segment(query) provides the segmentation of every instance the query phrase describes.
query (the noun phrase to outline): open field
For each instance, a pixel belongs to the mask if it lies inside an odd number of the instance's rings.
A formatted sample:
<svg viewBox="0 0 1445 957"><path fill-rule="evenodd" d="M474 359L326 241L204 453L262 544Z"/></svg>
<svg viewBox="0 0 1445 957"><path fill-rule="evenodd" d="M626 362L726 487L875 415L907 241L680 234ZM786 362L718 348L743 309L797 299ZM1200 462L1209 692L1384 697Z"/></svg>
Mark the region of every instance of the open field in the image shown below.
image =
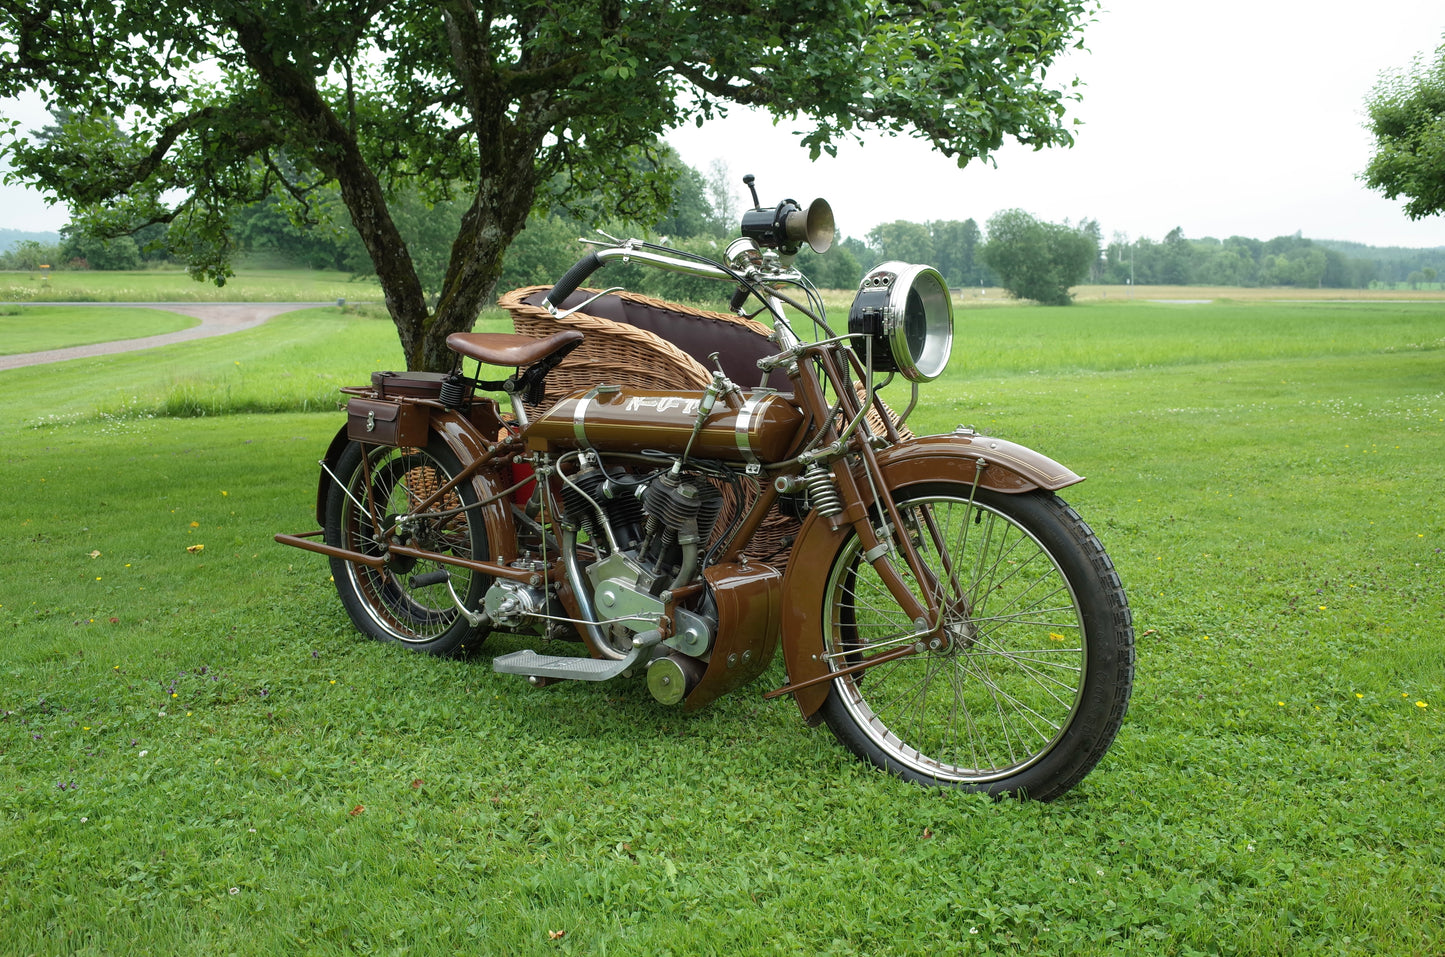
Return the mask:
<svg viewBox="0 0 1445 957"><path fill-rule="evenodd" d="M965 423L1038 448L1091 478L1065 493L1110 548L1134 607L1140 654L1135 700L1115 748L1074 793L1049 806L922 790L866 770L785 701L761 702L782 668L692 717L656 705L641 685L534 689L490 670L490 655L522 646L503 634L466 662L430 660L357 637L337 603L324 560L272 544L272 532L313 529L317 458L339 425L334 388L400 362L391 324L331 309L285 315L258 329L148 352L0 372L10 483L0 511L9 546L0 557L0 951L112 954L143 940L151 953L1027 954L1436 955L1445 951L1445 716L1445 305L1084 303L1068 309L967 310L959 318L954 362L910 423L921 433Z"/></svg>
<svg viewBox="0 0 1445 957"><path fill-rule="evenodd" d="M1213 300L1218 299L1240 301L1339 301L1378 302L1407 300L1445 302L1445 290L1341 289L1284 287L1143 286L1133 286L1132 297L1128 286L1100 285L1083 285L1071 289L1076 301L1109 300Z"/></svg>
<svg viewBox="0 0 1445 957"><path fill-rule="evenodd" d="M351 301L380 301L381 295L375 279L355 279L345 272L289 270L243 270L222 286L192 280L183 270L115 271L57 271L47 276L24 272L0 272L0 302L329 302L341 298Z"/></svg>
<svg viewBox="0 0 1445 957"><path fill-rule="evenodd" d="M1085 285L1071 288L1076 305L1105 304L1116 306L1148 306L1158 304L1200 304L1208 302L1259 303L1316 302L1400 302L1445 303L1445 291L1417 290L1402 291L1386 290L1309 289L1277 287L1134 286ZM1013 299L1001 288L952 290L955 309L976 312L982 309L1033 307L1034 303ZM845 318L854 294L854 290L824 290L823 295L831 314Z"/></svg>
<svg viewBox="0 0 1445 957"><path fill-rule="evenodd" d="M342 297L349 302L381 302L380 290L374 278L357 278L341 272L243 268L222 287L194 281L185 273L176 269L133 271L59 271L43 277L37 272L0 272L0 303L55 301L98 302L330 302ZM1078 301L1191 300L1278 301L1298 300L1389 301L1445 301L1445 290L1362 290L1279 287L1256 288L1180 286L1129 286L1081 285L1071 290ZM1020 305L1000 288L956 291L955 302L963 306ZM846 309L853 290L826 291L829 307Z"/></svg>

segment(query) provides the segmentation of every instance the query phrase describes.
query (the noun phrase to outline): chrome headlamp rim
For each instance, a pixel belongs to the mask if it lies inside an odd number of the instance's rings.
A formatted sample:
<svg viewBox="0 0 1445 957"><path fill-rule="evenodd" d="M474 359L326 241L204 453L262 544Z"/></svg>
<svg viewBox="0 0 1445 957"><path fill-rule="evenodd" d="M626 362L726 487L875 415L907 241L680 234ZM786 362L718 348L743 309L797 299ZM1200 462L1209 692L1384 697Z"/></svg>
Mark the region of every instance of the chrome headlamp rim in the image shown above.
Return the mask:
<svg viewBox="0 0 1445 957"><path fill-rule="evenodd" d="M857 332L865 326L871 326L875 341L875 366L883 359L883 368L900 373L911 382L928 382L941 375L949 361L953 336L953 310L947 285L940 273L931 266L891 261L874 266L864 277L850 313L850 332ZM886 347L887 358L876 355L877 344ZM871 323L862 313L874 313ZM863 322L855 329L855 320Z"/></svg>

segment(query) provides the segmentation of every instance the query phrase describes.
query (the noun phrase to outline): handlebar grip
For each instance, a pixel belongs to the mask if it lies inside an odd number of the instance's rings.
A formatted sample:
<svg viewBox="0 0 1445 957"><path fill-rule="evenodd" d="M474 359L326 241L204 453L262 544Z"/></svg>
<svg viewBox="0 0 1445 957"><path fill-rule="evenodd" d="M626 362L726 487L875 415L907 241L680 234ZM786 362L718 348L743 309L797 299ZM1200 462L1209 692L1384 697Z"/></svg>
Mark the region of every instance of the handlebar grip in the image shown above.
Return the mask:
<svg viewBox="0 0 1445 957"><path fill-rule="evenodd" d="M731 297L729 304L729 311L732 313L738 313L750 296L750 290L747 286L739 285Z"/></svg>
<svg viewBox="0 0 1445 957"><path fill-rule="evenodd" d="M604 264L601 259L594 250L574 264L554 286L542 302L560 308L565 300L570 295L594 272Z"/></svg>

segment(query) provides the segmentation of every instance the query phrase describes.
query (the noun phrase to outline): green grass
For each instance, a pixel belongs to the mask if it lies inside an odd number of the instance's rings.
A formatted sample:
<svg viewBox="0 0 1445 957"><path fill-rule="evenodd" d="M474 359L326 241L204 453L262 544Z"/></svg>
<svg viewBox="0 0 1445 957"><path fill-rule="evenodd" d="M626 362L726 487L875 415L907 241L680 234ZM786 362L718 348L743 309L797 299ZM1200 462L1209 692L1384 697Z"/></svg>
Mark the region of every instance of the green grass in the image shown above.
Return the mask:
<svg viewBox="0 0 1445 957"><path fill-rule="evenodd" d="M116 271L56 271L47 276L23 272L0 272L0 302L222 302L245 301L270 302L329 302L341 297L351 301L381 301L378 284L371 278L357 279L344 272L243 269L221 286L192 280L185 272L174 270Z"/></svg>
<svg viewBox="0 0 1445 957"><path fill-rule="evenodd" d="M655 704L640 685L532 687L490 671L490 654L522 646L496 635L476 660L440 662L362 640L347 624L320 558L272 544L271 533L314 528L315 463L341 418L297 411L399 356L389 324L331 310L289 315L252 331L152 352L3 372L8 489L0 513L8 535L0 572L0 950L18 953L152 953L1025 954L1437 954L1445 950L1445 770L1445 555L1445 315L1439 306L1194 307L1118 304L961 315L954 368L925 390L919 432L970 424L1036 447L1091 477L1065 494L1104 539L1130 593L1140 640L1135 701L1114 750L1068 798L1043 806L922 790L866 770L786 702L760 701L782 670L690 717ZM205 416L163 415L181 391L210 406ZM288 412L219 415L226 404Z"/></svg>
<svg viewBox="0 0 1445 957"><path fill-rule="evenodd" d="M29 424L165 417L195 417L237 413L336 410L342 403L339 387L369 383L372 370L406 368L394 325L379 310L325 307L283 314L254 329L170 347L126 353L61 365L38 366L11 372L12 381L44 392L44 400L15 406L15 414ZM511 327L500 310L490 310L477 321L476 331L511 331ZM53 387L60 370L85 370L69 379L64 390Z"/></svg>
<svg viewBox="0 0 1445 957"><path fill-rule="evenodd" d="M131 307L101 310L91 307L0 306L0 355L11 355L151 336L182 330L198 324L198 319L165 311Z"/></svg>
<svg viewBox="0 0 1445 957"><path fill-rule="evenodd" d="M1402 352L1445 349L1445 302L1402 304L1218 302L1202 305L1147 303L1081 303L1065 310L1068 318L1062 320L1045 307L961 309L956 318L955 361L974 374L1097 372L1247 360L1341 357L1389 351Z"/></svg>

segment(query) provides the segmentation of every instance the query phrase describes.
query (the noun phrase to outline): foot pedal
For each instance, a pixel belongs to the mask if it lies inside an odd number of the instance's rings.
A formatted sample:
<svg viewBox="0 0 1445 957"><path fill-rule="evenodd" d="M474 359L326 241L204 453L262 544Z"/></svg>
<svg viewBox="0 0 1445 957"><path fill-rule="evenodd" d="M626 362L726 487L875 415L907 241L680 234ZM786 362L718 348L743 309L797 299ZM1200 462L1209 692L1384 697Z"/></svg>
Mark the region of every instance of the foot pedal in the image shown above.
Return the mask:
<svg viewBox="0 0 1445 957"><path fill-rule="evenodd" d="M636 664L643 649L636 649L624 659L610 660L576 657L541 655L529 649L525 649L496 657L493 661L494 672L557 680L606 681L618 676Z"/></svg>

